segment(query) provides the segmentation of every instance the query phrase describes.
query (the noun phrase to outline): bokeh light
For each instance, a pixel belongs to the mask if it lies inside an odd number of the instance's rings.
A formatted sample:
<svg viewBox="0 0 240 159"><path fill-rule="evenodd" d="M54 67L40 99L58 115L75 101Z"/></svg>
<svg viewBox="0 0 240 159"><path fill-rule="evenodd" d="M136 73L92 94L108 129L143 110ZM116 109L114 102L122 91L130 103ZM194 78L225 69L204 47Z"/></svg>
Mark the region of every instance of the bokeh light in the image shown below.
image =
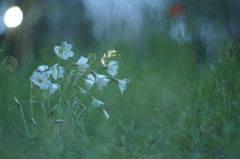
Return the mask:
<svg viewBox="0 0 240 159"><path fill-rule="evenodd" d="M23 14L20 8L16 6L9 8L6 12L4 16L4 22L7 27L12 28L16 27L21 24L23 18Z"/></svg>
<svg viewBox="0 0 240 159"><path fill-rule="evenodd" d="M105 53L101 59L101 63L104 65L108 65L107 64L110 58L115 57L119 54L116 54L119 52L115 50L108 50L107 53Z"/></svg>

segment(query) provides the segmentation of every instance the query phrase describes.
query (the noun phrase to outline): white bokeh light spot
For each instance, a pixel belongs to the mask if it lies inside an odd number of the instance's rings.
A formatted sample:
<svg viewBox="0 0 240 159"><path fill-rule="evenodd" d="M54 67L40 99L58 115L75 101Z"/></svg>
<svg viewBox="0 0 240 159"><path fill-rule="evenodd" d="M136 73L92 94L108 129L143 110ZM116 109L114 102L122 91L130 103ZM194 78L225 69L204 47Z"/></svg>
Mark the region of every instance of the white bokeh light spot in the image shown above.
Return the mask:
<svg viewBox="0 0 240 159"><path fill-rule="evenodd" d="M11 28L16 27L21 24L23 18L23 14L20 8L16 6L14 7L12 7L7 10L4 16L4 22L7 27Z"/></svg>

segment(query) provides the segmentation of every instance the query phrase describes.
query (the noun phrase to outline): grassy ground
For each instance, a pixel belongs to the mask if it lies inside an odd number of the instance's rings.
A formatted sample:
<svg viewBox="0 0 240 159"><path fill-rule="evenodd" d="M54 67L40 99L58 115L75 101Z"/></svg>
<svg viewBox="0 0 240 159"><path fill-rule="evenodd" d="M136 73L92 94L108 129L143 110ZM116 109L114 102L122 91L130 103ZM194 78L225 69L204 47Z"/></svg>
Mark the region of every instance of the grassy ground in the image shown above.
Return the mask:
<svg viewBox="0 0 240 159"><path fill-rule="evenodd" d="M81 107L74 108L70 106L77 98L82 100L82 96L71 84L61 83L63 87L67 86L67 90L61 94L57 93L50 97L35 89L31 91L29 78L36 67L41 64L53 63L47 56L33 64L29 58L28 68L18 69L13 73L1 68L0 95L0 158L39 159L58 158L115 159L129 158L144 159L178 159L182 158L199 159L231 159L240 157L238 149L240 145L239 112L240 93L239 86L239 48L234 48L231 55L228 49L223 46L219 53L219 61L214 64L197 64L193 51L186 46L176 44L171 41L165 41L158 37L154 37L149 40L146 54L141 58L135 58L132 46L116 46L105 49L116 49L121 56L119 60L119 72L118 77L129 77L131 81L125 92L121 95L116 84L112 82L101 92L93 93L106 103L103 108L112 116L107 120L99 109L91 109L89 101L85 100L87 108L77 120L75 114L82 111ZM56 104L60 105L54 112L55 118L64 119L65 123L52 124L54 119L50 112ZM16 97L21 104L21 108L12 97ZM28 102L31 97L37 102L34 103ZM33 116L37 126L30 120ZM75 62L79 57L74 57ZM22 108L24 115L20 113ZM68 80L66 76L63 81Z"/></svg>

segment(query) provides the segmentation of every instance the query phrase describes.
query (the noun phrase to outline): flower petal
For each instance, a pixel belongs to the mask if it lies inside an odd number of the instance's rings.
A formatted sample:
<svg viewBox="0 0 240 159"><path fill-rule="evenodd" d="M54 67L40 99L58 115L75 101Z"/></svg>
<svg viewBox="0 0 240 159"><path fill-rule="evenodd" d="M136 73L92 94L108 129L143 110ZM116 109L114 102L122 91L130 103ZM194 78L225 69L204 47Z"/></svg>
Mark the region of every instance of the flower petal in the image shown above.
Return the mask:
<svg viewBox="0 0 240 159"><path fill-rule="evenodd" d="M110 79L107 79L105 75L97 74L96 77L96 82L98 90L102 90L102 87L106 86Z"/></svg>
<svg viewBox="0 0 240 159"><path fill-rule="evenodd" d="M111 76L115 76L117 74L118 66L118 62L116 61L110 61L108 65L107 66L107 71Z"/></svg>
<svg viewBox="0 0 240 159"><path fill-rule="evenodd" d="M59 85L54 83L54 85L53 83L51 87L49 87L50 89L49 88L50 94L53 94L60 86Z"/></svg>
<svg viewBox="0 0 240 159"><path fill-rule="evenodd" d="M88 74L87 77L86 81L85 79L85 84L87 88L87 89L91 89L91 88L94 84L95 83L95 79L93 75L92 74Z"/></svg>
<svg viewBox="0 0 240 159"><path fill-rule="evenodd" d="M101 106L102 105L103 105L105 104L101 101L94 98L92 104L95 108L97 108Z"/></svg>
<svg viewBox="0 0 240 159"><path fill-rule="evenodd" d="M119 84L119 88L122 95L123 92L126 88L126 84L130 82L130 80L128 79L124 79L122 80L118 80Z"/></svg>

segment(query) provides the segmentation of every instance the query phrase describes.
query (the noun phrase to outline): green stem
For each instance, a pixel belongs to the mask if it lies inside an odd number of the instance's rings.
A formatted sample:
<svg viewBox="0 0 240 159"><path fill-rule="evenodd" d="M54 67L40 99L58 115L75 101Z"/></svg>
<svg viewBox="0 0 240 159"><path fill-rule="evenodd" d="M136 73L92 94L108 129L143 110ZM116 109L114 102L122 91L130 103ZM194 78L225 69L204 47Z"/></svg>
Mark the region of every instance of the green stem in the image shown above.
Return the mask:
<svg viewBox="0 0 240 159"><path fill-rule="evenodd" d="M32 97L33 99L32 93L33 95L33 85L31 81L30 86L30 116L33 117L33 106L32 102L33 104L33 100Z"/></svg>
<svg viewBox="0 0 240 159"><path fill-rule="evenodd" d="M22 116L24 125L27 135L28 136L29 136L28 127L27 129L26 121L22 110L21 112Z"/></svg>

